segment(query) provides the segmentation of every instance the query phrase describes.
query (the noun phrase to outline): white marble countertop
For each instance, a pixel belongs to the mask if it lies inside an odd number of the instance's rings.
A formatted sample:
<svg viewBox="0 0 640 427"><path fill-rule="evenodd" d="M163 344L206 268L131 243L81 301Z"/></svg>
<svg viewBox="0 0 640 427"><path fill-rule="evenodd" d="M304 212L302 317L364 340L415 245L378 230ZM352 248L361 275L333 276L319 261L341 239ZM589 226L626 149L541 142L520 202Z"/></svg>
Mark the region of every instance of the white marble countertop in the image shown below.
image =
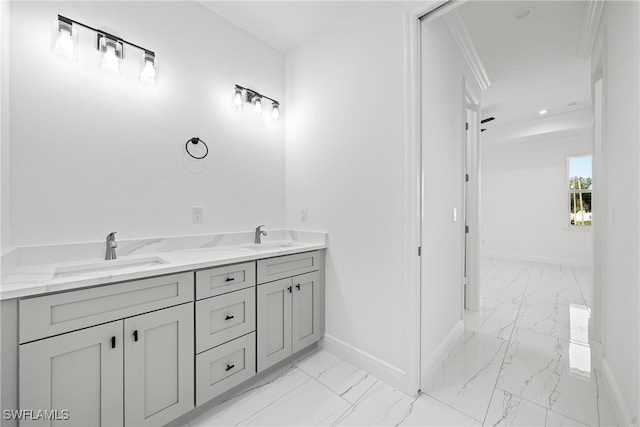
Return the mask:
<svg viewBox="0 0 640 427"><path fill-rule="evenodd" d="M54 257L62 260L53 262L23 263L16 262L9 272L3 271L3 276L0 286L0 300L29 296L138 279L212 267L327 248L326 233L321 233L286 231L282 230L269 233L274 236L259 246L245 240L251 233L234 233L226 235L215 235L203 244L196 239L186 239L197 243L193 245L185 244L185 238L147 239L134 242L130 241L123 251L130 255L120 256L115 261L106 261L102 258L88 258L77 260L68 260L58 254ZM29 256L21 256L32 261L48 261L42 254L33 254L38 251L32 250ZM65 250L70 253L78 249L69 244ZM16 258L20 260L20 255L10 254ZM225 240L235 244L225 245ZM136 245L138 249L130 249Z"/></svg>

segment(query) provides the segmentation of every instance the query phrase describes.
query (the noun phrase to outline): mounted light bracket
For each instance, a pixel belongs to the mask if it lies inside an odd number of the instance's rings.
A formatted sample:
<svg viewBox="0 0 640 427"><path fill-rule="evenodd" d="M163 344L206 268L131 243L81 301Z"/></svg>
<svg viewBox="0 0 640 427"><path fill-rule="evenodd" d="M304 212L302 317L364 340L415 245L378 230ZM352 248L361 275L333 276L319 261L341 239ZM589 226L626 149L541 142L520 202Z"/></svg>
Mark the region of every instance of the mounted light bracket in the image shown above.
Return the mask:
<svg viewBox="0 0 640 427"><path fill-rule="evenodd" d="M265 100L271 101L272 105L272 118L276 123L279 119L280 115L280 103L276 100L262 94L255 90L244 87L240 85L236 84L234 88L234 93L233 104L240 110L244 101L254 105L254 112L259 115L264 107ZM258 107L256 100L260 101Z"/></svg>

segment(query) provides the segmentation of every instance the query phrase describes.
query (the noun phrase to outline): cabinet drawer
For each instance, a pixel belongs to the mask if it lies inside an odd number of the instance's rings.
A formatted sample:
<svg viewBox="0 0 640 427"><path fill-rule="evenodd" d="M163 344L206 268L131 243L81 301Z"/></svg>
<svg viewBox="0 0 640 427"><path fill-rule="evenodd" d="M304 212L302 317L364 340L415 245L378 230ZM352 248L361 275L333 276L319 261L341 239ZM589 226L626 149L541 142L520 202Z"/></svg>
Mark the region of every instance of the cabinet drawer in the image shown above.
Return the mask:
<svg viewBox="0 0 640 427"><path fill-rule="evenodd" d="M207 351L196 356L196 405L200 405L206 402L237 385L250 378L255 374L255 333L249 334Z"/></svg>
<svg viewBox="0 0 640 427"><path fill-rule="evenodd" d="M196 272L196 298L201 299L218 295L250 287L255 285L255 261L246 263L208 269Z"/></svg>
<svg viewBox="0 0 640 427"><path fill-rule="evenodd" d="M264 283L306 273L320 269L320 255L318 251L315 251L260 260L257 261L257 279L258 283Z"/></svg>
<svg viewBox="0 0 640 427"><path fill-rule="evenodd" d="M256 330L255 311L255 287L242 290L196 302L196 354Z"/></svg>
<svg viewBox="0 0 640 427"><path fill-rule="evenodd" d="M133 281L87 289L61 293L21 300L19 304L20 343L26 342L83 328L191 301L193 300L193 273L188 272Z"/></svg>

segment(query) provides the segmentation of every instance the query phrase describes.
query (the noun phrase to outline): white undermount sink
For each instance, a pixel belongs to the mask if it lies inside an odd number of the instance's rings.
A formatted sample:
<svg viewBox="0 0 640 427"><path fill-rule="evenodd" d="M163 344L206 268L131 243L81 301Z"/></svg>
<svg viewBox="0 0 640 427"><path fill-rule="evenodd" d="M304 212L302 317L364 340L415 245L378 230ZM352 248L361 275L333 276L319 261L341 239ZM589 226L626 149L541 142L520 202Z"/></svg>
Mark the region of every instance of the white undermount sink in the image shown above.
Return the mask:
<svg viewBox="0 0 640 427"><path fill-rule="evenodd" d="M259 244L255 244L244 246L242 247L244 248L257 251L264 250L283 249L297 246L299 245L293 242L287 242L278 241L274 242L267 242Z"/></svg>
<svg viewBox="0 0 640 427"><path fill-rule="evenodd" d="M126 270L134 268L159 265L167 263L167 261L157 256L143 258L123 259L97 261L72 265L61 266L55 269L54 278L60 278L78 276L87 274L96 275L102 273L111 273L118 270Z"/></svg>

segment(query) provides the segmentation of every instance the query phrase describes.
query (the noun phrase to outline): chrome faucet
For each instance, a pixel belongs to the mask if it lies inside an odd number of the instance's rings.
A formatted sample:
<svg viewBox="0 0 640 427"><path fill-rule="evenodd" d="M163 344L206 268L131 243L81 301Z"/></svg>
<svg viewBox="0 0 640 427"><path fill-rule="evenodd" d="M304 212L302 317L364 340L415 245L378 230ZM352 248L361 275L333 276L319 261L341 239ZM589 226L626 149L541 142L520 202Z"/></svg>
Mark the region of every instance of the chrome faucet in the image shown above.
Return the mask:
<svg viewBox="0 0 640 427"><path fill-rule="evenodd" d="M259 225L261 226L256 227L255 232L255 238L254 243L257 244L261 244L261 236L266 236L267 234L268 233L260 229L265 226L263 225Z"/></svg>
<svg viewBox="0 0 640 427"><path fill-rule="evenodd" d="M107 235L106 240L106 249L105 260L111 260L116 259L116 255L115 248L117 247L117 243L115 240L115 236L116 232L112 232Z"/></svg>

